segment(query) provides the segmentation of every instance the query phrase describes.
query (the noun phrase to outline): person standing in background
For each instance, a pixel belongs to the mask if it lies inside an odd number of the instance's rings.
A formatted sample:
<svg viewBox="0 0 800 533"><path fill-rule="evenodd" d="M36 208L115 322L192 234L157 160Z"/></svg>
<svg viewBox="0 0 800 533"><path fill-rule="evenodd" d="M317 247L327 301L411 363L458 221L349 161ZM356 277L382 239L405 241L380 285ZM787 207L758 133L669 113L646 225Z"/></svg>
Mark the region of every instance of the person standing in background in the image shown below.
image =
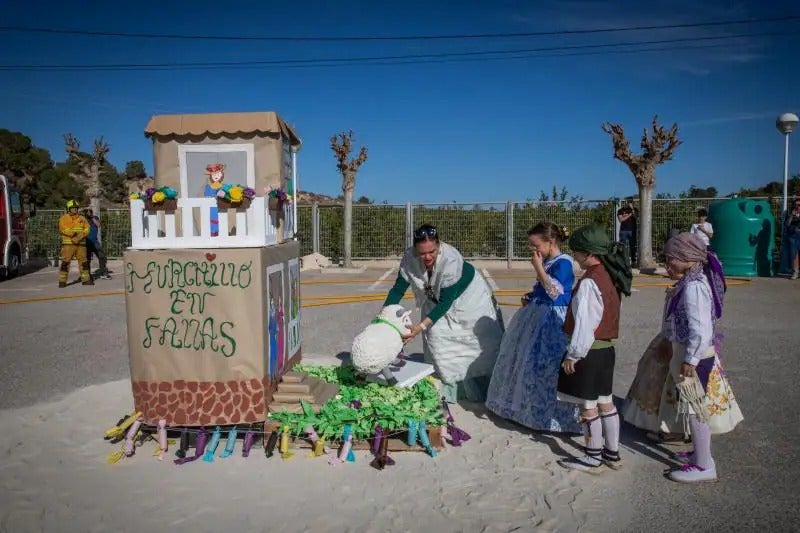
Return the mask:
<svg viewBox="0 0 800 533"><path fill-rule="evenodd" d="M619 241L627 246L632 265L636 262L636 244L637 218L634 210L629 204L618 210L617 215L620 224L619 229Z"/></svg>
<svg viewBox="0 0 800 533"><path fill-rule="evenodd" d="M800 200L795 200L793 209L787 213L784 225L789 262L794 270L790 279L795 280L800 276L800 258L798 254L800 254Z"/></svg>
<svg viewBox="0 0 800 533"><path fill-rule="evenodd" d="M72 259L76 259L79 266L81 280L83 285L95 285L89 273L89 262L86 255L86 238L89 233L89 225L87 221L79 212L80 207L77 201L69 200L66 205L66 212L59 218L58 225L61 240L60 263L58 282L58 288L66 288L70 266Z"/></svg>
<svg viewBox="0 0 800 533"><path fill-rule="evenodd" d="M714 233L712 224L707 221L708 213L706 209L702 208L697 211L698 223L691 224L690 233L696 236L705 244L707 248L710 248L710 241Z"/></svg>
<svg viewBox="0 0 800 533"><path fill-rule="evenodd" d="M102 249L101 226L100 217L93 213L93 209L89 208L85 212L85 216L89 224L89 233L86 240L87 256L87 261L91 263L93 253L98 258L99 264L99 268L95 273L94 277L102 279L111 279L107 269L107 258Z"/></svg>

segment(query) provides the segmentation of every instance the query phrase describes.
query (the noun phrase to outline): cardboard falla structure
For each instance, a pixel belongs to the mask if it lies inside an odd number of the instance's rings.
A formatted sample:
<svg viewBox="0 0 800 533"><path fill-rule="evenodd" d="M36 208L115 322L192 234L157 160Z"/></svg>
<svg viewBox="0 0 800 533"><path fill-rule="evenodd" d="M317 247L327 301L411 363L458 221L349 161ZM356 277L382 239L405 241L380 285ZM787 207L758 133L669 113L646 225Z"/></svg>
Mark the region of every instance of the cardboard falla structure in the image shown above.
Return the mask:
<svg viewBox="0 0 800 533"><path fill-rule="evenodd" d="M124 254L127 322L134 407L144 424L188 427L263 422L280 377L301 359L299 267L299 245L296 239L292 195L282 198L278 209L270 208L266 190L296 191L296 155L302 143L293 129L275 113L248 113L153 116L144 132L153 141L155 169L154 188L131 197L133 244Z"/></svg>
<svg viewBox="0 0 800 533"><path fill-rule="evenodd" d="M376 456L373 466L380 468L392 463L388 450L416 449L433 455L444 439L444 422L455 446L468 438L440 408L436 388L426 381L400 400L394 391L363 388L351 378L335 382L333 369L305 368L299 373L290 370L301 361L300 264L296 229L297 153L302 143L293 129L275 113L256 113L153 116L144 133L154 142L155 182L130 194L132 245L124 254L124 267L127 328L134 411L105 432L106 439L124 444L107 459L112 463L134 454L136 445L151 437L157 441L156 454L162 459L170 446L168 437L180 437L177 465L197 460L213 461L222 438L226 443L220 457L230 457L240 436L243 456L247 457L254 442L260 439L269 458L277 447L283 458L290 458L289 437L307 439L315 457L327 452L326 439L341 439L343 448L330 464L352 460L352 447L371 446Z"/></svg>

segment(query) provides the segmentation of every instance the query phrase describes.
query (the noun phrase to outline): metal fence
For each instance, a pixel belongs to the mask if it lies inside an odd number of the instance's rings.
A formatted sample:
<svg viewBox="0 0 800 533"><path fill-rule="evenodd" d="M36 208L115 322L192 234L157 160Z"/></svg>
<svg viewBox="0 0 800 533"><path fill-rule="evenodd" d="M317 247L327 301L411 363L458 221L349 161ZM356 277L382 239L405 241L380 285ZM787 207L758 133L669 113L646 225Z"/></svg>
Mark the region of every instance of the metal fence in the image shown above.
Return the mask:
<svg viewBox="0 0 800 533"><path fill-rule="evenodd" d="M436 224L442 238L456 247L469 259L528 259L526 231L540 221L549 220L570 230L591 222L606 225L611 236L616 235L616 212L623 204L618 200L587 201L457 204L449 204L353 205L353 259L382 259L399 257L411 242L413 229L424 223ZM343 205L298 205L298 234L302 255L317 252L336 262L343 256ZM697 208L707 208L714 198L692 198L688 199L657 199L653 201L653 250L657 258L671 229L687 230L696 219ZM61 211L40 210L30 221L29 256L56 259L59 250L57 224ZM130 244L130 218L128 209L102 210L101 217L104 250L109 257L119 257ZM780 220L781 198L761 198L769 201L776 220ZM776 231L776 250L780 245L780 231Z"/></svg>

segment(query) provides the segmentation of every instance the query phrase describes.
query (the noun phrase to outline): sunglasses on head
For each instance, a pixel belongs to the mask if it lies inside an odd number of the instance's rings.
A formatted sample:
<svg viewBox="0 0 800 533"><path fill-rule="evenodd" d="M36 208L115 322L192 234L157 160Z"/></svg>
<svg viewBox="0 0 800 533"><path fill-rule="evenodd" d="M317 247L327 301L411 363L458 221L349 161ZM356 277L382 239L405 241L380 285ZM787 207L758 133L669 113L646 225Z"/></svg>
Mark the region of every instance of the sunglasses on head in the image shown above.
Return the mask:
<svg viewBox="0 0 800 533"><path fill-rule="evenodd" d="M415 230L413 236L415 242L419 242L424 240L433 239L437 238L437 232L436 228L430 227L426 227Z"/></svg>

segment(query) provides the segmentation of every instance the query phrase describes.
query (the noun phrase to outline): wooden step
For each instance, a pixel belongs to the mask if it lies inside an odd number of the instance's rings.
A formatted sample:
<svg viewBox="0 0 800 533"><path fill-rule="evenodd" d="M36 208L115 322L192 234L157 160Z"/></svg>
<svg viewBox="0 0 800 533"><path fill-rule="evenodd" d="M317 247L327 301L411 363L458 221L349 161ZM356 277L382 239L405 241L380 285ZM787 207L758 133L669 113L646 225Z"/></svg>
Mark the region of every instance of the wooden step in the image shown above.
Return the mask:
<svg viewBox="0 0 800 533"><path fill-rule="evenodd" d="M320 380L305 375L303 380L299 382L280 382L276 391L273 395L273 401L281 403L297 403L302 399L310 402L314 402L313 392L313 388L317 385Z"/></svg>
<svg viewBox="0 0 800 533"><path fill-rule="evenodd" d="M306 374L294 371L288 371L281 378L283 383L300 383L309 377Z"/></svg>
<svg viewBox="0 0 800 533"><path fill-rule="evenodd" d="M313 383L308 380L304 380L303 382L296 383L288 382L282 382L278 384L277 393L310 393Z"/></svg>
<svg viewBox="0 0 800 533"><path fill-rule="evenodd" d="M315 402L315 397L313 390L308 392L282 392L279 390L273 394L273 401L280 403L298 403L302 400L309 402Z"/></svg>
<svg viewBox="0 0 800 533"><path fill-rule="evenodd" d="M315 386L322 381L317 378L306 376L301 382L289 382L281 381L278 385L277 392L291 394L307 394L312 392L314 386Z"/></svg>
<svg viewBox="0 0 800 533"><path fill-rule="evenodd" d="M281 412L285 409L289 413L302 413L302 407L300 403L280 403L274 402L269 405L269 412ZM315 413L319 413L322 408L322 404L311 404L312 409Z"/></svg>
<svg viewBox="0 0 800 533"><path fill-rule="evenodd" d="M313 412L318 412L326 402L339 393L339 386L307 375L295 372L288 372L279 384L269 408L271 412L279 412L284 408L291 413L298 413L302 412L301 400L305 401L312 405Z"/></svg>

